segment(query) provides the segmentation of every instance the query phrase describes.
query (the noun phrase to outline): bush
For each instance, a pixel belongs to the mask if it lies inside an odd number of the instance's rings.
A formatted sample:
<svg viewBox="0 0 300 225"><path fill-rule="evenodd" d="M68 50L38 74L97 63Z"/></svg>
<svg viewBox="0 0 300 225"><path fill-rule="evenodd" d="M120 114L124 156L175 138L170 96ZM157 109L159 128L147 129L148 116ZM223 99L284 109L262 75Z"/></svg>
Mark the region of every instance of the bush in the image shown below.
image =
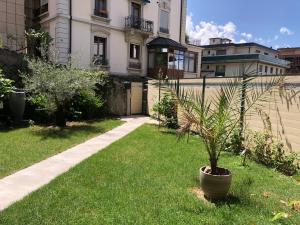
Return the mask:
<svg viewBox="0 0 300 225"><path fill-rule="evenodd" d="M49 63L45 62L41 60L29 60L29 67L32 72L31 74L24 74L24 80L26 88L33 97L38 96L43 96L45 101L45 105L46 109L55 114L56 121L56 125L61 126L66 126L66 119L67 107L70 103L74 97L78 95L84 91L93 91L95 87L96 82L97 74L87 71L74 68L70 66L62 66Z"/></svg>
<svg viewBox="0 0 300 225"><path fill-rule="evenodd" d="M4 98L12 91L13 91L13 81L9 79L4 78L3 73L2 75L2 71L0 68L0 101Z"/></svg>
<svg viewBox="0 0 300 225"><path fill-rule="evenodd" d="M154 105L153 110L156 114L155 115L158 119L158 114L162 115L163 116L162 121L163 121L163 125L169 128L174 128L174 129L178 128L177 108L177 105L171 95L166 94L163 97L160 101Z"/></svg>
<svg viewBox="0 0 300 225"><path fill-rule="evenodd" d="M231 135L230 135L226 144L225 150L231 152L233 152L235 154L239 154L244 150L243 143L244 139L241 135L240 129L239 127L235 129L234 130Z"/></svg>
<svg viewBox="0 0 300 225"><path fill-rule="evenodd" d="M99 118L103 116L103 108L104 102L101 98L101 97L96 96L94 92L90 91L83 91L77 95L73 98L70 104L70 108L68 110L67 116L69 120L85 120L90 119Z"/></svg>
<svg viewBox="0 0 300 225"><path fill-rule="evenodd" d="M252 148L251 146L252 154L252 158L257 162L269 167L274 168L280 172L286 175L290 176L295 174L299 168L299 157L296 153L288 154L283 143L274 139L272 135L268 132L255 132L252 139Z"/></svg>

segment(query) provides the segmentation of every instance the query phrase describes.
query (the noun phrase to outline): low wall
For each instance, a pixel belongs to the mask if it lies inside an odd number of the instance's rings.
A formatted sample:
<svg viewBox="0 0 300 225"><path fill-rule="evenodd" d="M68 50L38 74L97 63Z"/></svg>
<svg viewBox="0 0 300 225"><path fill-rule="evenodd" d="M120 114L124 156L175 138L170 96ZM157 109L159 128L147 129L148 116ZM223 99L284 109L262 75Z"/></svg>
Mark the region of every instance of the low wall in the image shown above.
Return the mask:
<svg viewBox="0 0 300 225"><path fill-rule="evenodd" d="M266 112L270 115L270 119L272 123L273 129L273 134L278 138L284 140L289 148L293 151L300 152L300 108L299 104L294 103L295 104L287 106L285 102L277 94L276 98L276 102L265 103ZM206 78L206 84L205 97L210 98L220 88L220 84L225 82L227 80L223 78ZM154 84L158 82L153 80L149 82L148 89L148 111L151 116L153 113L152 109L154 104L158 101L158 87ZM202 79L185 79L180 81L180 86L186 89L192 89L196 91L202 91ZM246 116L246 121L248 128L255 130L263 130L263 124L260 119L257 115ZM286 83L291 86L292 86L295 91L300 91L300 76L295 75L293 76L286 76ZM271 79L271 77L259 77L251 82L262 82L267 81ZM298 103L300 102L300 96L298 99ZM163 96L163 90L162 93Z"/></svg>

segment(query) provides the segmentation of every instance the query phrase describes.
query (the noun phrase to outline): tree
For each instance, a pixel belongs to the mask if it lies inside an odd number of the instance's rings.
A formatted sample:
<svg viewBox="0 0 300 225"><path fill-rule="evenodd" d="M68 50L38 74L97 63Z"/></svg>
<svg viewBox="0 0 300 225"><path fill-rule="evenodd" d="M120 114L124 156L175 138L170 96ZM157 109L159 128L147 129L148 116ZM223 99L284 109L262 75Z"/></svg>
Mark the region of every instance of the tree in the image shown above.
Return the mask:
<svg viewBox="0 0 300 225"><path fill-rule="evenodd" d="M31 70L31 74L25 74L24 77L25 88L29 91L30 94L35 96L37 95L45 97L46 105L47 109L55 114L57 126L66 126L66 107L73 97L84 91L92 91L95 87L97 81L97 77L99 77L101 72L96 72L94 73L87 71L74 68L69 65L68 66L64 66L48 63L38 59L29 61L29 69Z"/></svg>
<svg viewBox="0 0 300 225"><path fill-rule="evenodd" d="M181 126L179 132L181 135L188 134L192 131L196 132L202 139L209 157L210 165L210 173L214 175L218 175L218 161L222 151L225 149L228 138L236 132L236 129L240 129L241 117L241 111L243 117L252 113L257 113L260 115L265 115L265 102L275 101L274 94L279 93L287 96L286 100L291 101L295 94L286 89L284 82L284 77L276 77L264 82L252 82L254 78L244 78L246 77L233 80L229 80L222 84L220 89L215 92L214 95L209 98L204 99L200 92L180 90L179 94L172 90L173 95L178 102L179 106Z"/></svg>

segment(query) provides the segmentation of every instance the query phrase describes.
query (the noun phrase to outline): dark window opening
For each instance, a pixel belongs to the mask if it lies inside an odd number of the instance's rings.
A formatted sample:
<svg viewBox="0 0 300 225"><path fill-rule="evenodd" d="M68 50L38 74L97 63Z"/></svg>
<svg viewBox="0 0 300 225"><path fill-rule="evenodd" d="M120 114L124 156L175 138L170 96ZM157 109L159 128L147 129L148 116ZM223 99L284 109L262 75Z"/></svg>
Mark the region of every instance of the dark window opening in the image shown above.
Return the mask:
<svg viewBox="0 0 300 225"><path fill-rule="evenodd" d="M108 17L107 6L107 0L95 0L95 8L94 13L97 17L98 16L106 18Z"/></svg>

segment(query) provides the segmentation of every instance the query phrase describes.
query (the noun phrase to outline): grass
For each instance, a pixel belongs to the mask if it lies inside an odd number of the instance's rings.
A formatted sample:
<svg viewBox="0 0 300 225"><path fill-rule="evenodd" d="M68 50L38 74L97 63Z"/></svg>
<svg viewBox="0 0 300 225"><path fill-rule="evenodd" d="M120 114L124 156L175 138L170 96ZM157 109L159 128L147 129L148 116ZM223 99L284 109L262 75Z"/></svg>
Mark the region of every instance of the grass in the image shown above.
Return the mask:
<svg viewBox="0 0 300 225"><path fill-rule="evenodd" d="M0 177L3 177L13 173L19 170L65 150L73 146L114 128L122 123L120 120L110 119L109 120L93 121L82 123L76 123L75 125L65 128L46 127L36 126L25 128L16 129L0 130Z"/></svg>
<svg viewBox="0 0 300 225"><path fill-rule="evenodd" d="M198 171L201 165L207 165L207 157L199 140L195 137L191 138L188 145L185 141L177 142L175 133L158 131L155 126L146 125L80 164L67 173L59 177L48 185L34 193L0 213L0 224L29 225L63 225L70 224L74 225L123 224L172 224L243 225L258 225L279 224L270 222L274 212L287 212L290 218L281 220L281 224L299 224L300 214L285 205L279 201L300 200L300 187L293 178L284 176L274 171L253 163L246 167L240 166L240 158L228 154L224 154L219 164L228 168L233 172L233 182L231 192L231 198L226 202L221 202L214 204L199 200L190 190L198 185Z"/></svg>

